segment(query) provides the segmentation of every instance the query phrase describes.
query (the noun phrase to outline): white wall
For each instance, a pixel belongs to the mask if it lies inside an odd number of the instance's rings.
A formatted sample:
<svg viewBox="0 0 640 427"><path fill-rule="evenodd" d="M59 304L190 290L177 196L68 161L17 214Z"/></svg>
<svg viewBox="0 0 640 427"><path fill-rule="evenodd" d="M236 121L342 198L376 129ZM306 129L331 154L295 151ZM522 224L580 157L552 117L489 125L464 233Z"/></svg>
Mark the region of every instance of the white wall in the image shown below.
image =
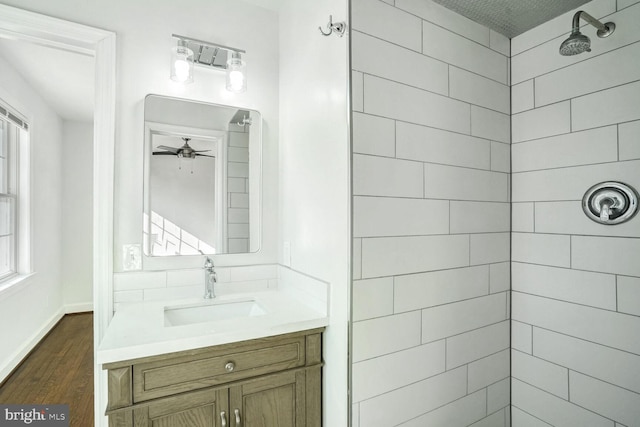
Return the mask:
<svg viewBox="0 0 640 427"><path fill-rule="evenodd" d="M319 25L325 26L331 14L335 21L345 21L347 17L347 3L343 0L290 0L283 3L280 18L280 121L281 125L280 144L280 240L281 251L285 241L290 243L290 261L281 254L279 263L290 265L291 270L327 282L330 290L330 324L324 336L323 401L323 422L325 426L347 426L348 334L349 288L349 143L347 124L347 85L348 67L347 57L348 37L323 37L318 30Z"/></svg>
<svg viewBox="0 0 640 427"><path fill-rule="evenodd" d="M509 90L508 71L509 39L427 0L396 0L394 6L380 0L356 0L352 1L353 136L353 232L354 240L352 366L353 427L367 427L396 425L446 427L471 425L501 427L509 423L509 187Z"/></svg>
<svg viewBox="0 0 640 427"><path fill-rule="evenodd" d="M67 312L84 311L91 311L93 307L93 226L92 222L93 200L93 124L73 121L64 121L62 133L62 206L63 211L62 220L62 239L61 243L62 261L62 280L64 288L64 302Z"/></svg>
<svg viewBox="0 0 640 427"><path fill-rule="evenodd" d="M512 326L513 426L640 426L640 303L640 215L623 225L607 226L590 221L581 210L581 200L587 189L599 182L618 179L640 190L640 34L637 23L640 18L640 4L637 0L617 1L609 0L595 0L584 9L604 22L613 21L618 27L608 39L597 38L593 27L585 27L584 32L592 41L592 52L564 58L557 53L560 43L567 37L573 11L515 38L512 43L513 97L513 319Z"/></svg>
<svg viewBox="0 0 640 427"><path fill-rule="evenodd" d="M13 69L12 65L0 57L0 68L2 72L2 82L0 86L0 97L27 117L29 121L31 148L32 268L35 273L14 287L0 294L0 324L4 325L0 330L0 381L9 373L64 313L64 292L61 276L61 242L62 176L61 167L63 122L22 78L18 70Z"/></svg>

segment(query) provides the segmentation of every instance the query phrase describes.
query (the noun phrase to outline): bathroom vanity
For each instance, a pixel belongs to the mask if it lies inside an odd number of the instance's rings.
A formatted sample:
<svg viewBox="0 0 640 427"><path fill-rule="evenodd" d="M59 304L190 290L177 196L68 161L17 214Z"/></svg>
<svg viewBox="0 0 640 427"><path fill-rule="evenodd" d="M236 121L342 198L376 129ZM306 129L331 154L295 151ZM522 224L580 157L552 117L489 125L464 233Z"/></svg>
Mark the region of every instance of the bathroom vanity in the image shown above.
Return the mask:
<svg viewBox="0 0 640 427"><path fill-rule="evenodd" d="M326 313L318 312L292 296L280 291L268 291L247 296L225 295L210 301L190 300L172 303L160 302L133 304L116 312L98 351L98 362L108 374L108 401L106 411L110 427L157 426L185 427L296 426L320 427L322 415L322 334L327 323ZM211 317L201 319L189 318L190 313ZM218 313L225 313L224 318L217 318ZM176 314L183 309L186 314Z"/></svg>

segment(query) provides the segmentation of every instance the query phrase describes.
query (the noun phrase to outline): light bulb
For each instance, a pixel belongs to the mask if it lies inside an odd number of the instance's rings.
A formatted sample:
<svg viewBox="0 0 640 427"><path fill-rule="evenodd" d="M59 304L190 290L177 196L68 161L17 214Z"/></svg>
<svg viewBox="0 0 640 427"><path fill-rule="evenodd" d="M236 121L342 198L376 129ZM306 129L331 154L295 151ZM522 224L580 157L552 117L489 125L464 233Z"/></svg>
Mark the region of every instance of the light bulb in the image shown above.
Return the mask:
<svg viewBox="0 0 640 427"><path fill-rule="evenodd" d="M184 41L180 39L178 47L172 48L171 75L171 80L176 82L185 84L193 82L193 51L186 47Z"/></svg>
<svg viewBox="0 0 640 427"><path fill-rule="evenodd" d="M226 90L236 93L240 93L246 91L246 64L241 58L240 52L232 52L231 55L227 62L226 83Z"/></svg>

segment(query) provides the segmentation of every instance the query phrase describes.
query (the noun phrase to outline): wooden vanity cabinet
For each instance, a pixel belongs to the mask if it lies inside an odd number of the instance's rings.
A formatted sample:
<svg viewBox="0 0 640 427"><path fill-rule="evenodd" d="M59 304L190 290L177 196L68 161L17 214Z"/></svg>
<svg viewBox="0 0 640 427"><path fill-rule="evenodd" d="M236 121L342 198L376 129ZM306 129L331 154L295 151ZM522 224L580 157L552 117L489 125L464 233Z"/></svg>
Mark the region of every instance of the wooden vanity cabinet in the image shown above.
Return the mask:
<svg viewBox="0 0 640 427"><path fill-rule="evenodd" d="M102 367L108 370L108 391L109 399L107 412L110 427L301 427L321 427L321 329L305 331L272 337L107 364Z"/></svg>

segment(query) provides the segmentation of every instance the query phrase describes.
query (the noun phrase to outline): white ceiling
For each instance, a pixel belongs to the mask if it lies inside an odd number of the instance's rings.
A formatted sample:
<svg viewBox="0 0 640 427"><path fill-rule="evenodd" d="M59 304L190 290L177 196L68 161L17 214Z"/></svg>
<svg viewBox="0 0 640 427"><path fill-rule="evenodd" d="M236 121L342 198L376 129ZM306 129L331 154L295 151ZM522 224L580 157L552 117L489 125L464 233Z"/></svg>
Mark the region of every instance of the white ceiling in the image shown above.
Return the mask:
<svg viewBox="0 0 640 427"><path fill-rule="evenodd" d="M28 42L4 39L0 39L0 55L6 58L26 81L63 120L92 122L94 107L94 57L53 48L42 46Z"/></svg>

